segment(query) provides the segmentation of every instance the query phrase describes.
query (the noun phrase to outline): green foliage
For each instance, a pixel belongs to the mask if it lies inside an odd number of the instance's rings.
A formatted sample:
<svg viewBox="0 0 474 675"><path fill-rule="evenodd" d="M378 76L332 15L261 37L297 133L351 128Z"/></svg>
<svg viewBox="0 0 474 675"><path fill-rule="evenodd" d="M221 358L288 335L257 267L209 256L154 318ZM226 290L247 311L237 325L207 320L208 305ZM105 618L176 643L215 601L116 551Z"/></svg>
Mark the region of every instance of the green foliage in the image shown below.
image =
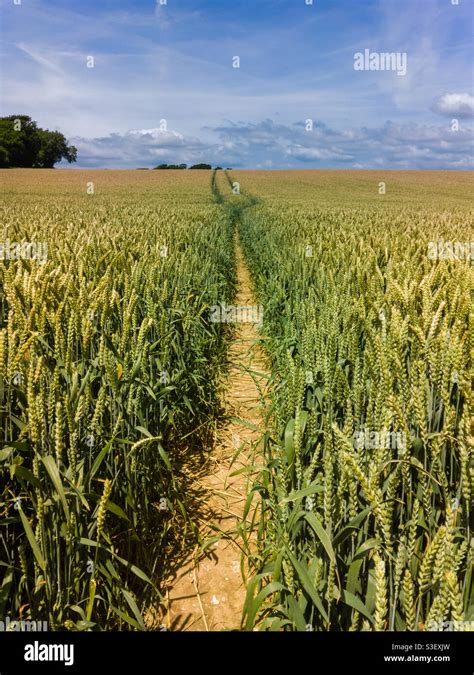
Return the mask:
<svg viewBox="0 0 474 675"><path fill-rule="evenodd" d="M77 148L68 144L64 136L60 132L41 129L28 115L12 115L0 118L0 167L37 168L52 168L54 164L64 159L70 163L77 160Z"/></svg>
<svg viewBox="0 0 474 675"><path fill-rule="evenodd" d="M188 167L187 166L186 164L178 164L180 165L172 164L161 164L157 166L156 165L155 170L184 170Z"/></svg>
<svg viewBox="0 0 474 675"><path fill-rule="evenodd" d="M226 345L226 327L210 321L209 306L232 298L235 281L230 219L216 206L148 203L132 197L88 200L87 196L61 201L34 197L33 201L23 198L2 208L3 238L24 240L33 221L37 239L48 241L48 260L43 266L32 260L4 261L0 267L0 532L0 615L48 621L51 629L142 628L141 614L148 603L159 600L158 586L167 570L167 554L176 543L185 540L192 527L184 506L185 496L179 470L185 456L208 445L219 405L217 391Z"/></svg>
<svg viewBox="0 0 474 675"><path fill-rule="evenodd" d="M282 201L277 205L260 205L241 211L240 236L260 302L264 305L264 332L274 375L273 418L265 439L265 467L253 488L260 547L251 564L255 575L246 605L246 628L277 629L282 626L296 630L425 630L440 621L472 620L472 501L474 458L471 427L472 413L469 261L431 261L427 254L429 240L470 241L470 216L464 210L440 212L428 209L318 208L302 201L296 205ZM404 434L406 446L383 443L358 447L353 436L364 429Z"/></svg>

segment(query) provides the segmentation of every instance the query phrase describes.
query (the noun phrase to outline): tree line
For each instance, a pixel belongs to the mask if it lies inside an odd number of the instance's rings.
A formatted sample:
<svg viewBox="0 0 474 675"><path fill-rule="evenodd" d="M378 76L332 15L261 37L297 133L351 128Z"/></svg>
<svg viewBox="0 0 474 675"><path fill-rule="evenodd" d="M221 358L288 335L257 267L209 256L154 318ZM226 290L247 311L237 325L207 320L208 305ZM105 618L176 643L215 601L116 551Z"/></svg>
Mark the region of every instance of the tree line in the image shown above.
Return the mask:
<svg viewBox="0 0 474 675"><path fill-rule="evenodd" d="M212 165L205 163L199 163L188 167L187 164L161 164L153 168L156 170L185 170L189 168L191 170L201 169L208 170L212 170ZM218 166L215 170L222 170L222 167Z"/></svg>

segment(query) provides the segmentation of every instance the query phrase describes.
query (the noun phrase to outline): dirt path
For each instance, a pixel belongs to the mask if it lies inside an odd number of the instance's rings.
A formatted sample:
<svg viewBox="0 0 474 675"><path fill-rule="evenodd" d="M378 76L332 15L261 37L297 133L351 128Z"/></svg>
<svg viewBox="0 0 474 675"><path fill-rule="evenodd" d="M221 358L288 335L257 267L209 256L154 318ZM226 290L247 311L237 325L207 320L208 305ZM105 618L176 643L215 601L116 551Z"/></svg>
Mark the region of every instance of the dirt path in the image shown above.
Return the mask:
<svg viewBox="0 0 474 675"><path fill-rule="evenodd" d="M258 342L259 336L253 323L236 323L234 337L229 350L229 374L223 402L226 424L217 430L216 446L207 464L207 471L195 480L192 489L205 504L200 516L201 522L200 531L203 540L222 535L199 556L191 550L170 581L164 624L168 629L186 631L215 631L240 628L245 591L240 569L241 551L239 537L236 528L241 520L250 478L248 472L232 475L236 471L253 465L260 432L253 427L260 426L262 413L259 390L264 391L266 385L265 366ZM255 305L248 270L236 235L235 243L238 283L235 306Z"/></svg>

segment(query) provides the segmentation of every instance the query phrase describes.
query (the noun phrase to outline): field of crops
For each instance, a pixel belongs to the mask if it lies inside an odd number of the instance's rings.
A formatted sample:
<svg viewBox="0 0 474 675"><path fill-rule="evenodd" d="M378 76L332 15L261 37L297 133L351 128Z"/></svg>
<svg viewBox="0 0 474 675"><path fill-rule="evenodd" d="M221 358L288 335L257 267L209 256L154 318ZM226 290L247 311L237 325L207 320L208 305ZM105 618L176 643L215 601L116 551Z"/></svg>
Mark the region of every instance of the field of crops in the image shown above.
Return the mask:
<svg viewBox="0 0 474 675"><path fill-rule="evenodd" d="M220 415L219 387L226 365L230 326L210 320L210 307L232 302L236 286L235 231L254 283L255 299L265 312L260 333L272 375L272 395L265 403L264 451L246 507L243 543L248 589L242 626L248 630L426 630L448 621L460 629L474 620L472 546L474 471L472 415L472 265L466 244L474 240L474 215L468 196L473 180L469 172L257 172L111 171L21 171L2 171L0 243L11 256L0 261L0 615L47 621L52 629L143 629L145 609L159 600L170 553L194 537L194 514L188 509L182 468L193 454L210 447ZM11 255L15 242L44 243L42 259ZM464 256L433 255L433 242L461 242Z"/></svg>
<svg viewBox="0 0 474 675"><path fill-rule="evenodd" d="M434 630L447 621L458 628L474 618L471 533L474 470L471 385L473 348L470 247L458 247L468 255L434 260L428 242L470 242L473 238L473 211L461 208L472 176L463 173L456 189L447 176L436 202L433 196L438 178L410 171L387 178L388 192L407 188L403 205L377 195L378 177L354 173L347 180L358 182L358 197L338 183L340 208L332 202L327 173L319 186L313 173L300 174L297 186L283 172L257 175L254 185L265 193L264 202L242 212L241 235L244 251L254 276L258 300L265 306L264 328L274 377L273 422L266 442L266 466L254 488L260 496L259 552L254 561L255 575L248 592L246 626L257 624L263 629L334 630Z"/></svg>
<svg viewBox="0 0 474 675"><path fill-rule="evenodd" d="M0 403L2 447L0 451L1 574L0 615L48 621L51 628L142 627L145 601L162 575L168 549L175 544L177 531L182 539L191 525L174 472L183 455L207 442L218 403L216 391L225 343L223 325L209 322L209 306L233 297L234 267L230 223L226 213L211 203L209 176L161 177L159 184L133 183L139 172L129 172L124 196L116 192L124 173L94 172L94 179L82 172L24 172L3 172L4 198L1 205L0 242L47 242L47 260L7 260L0 262ZM94 181L94 195L86 192L90 180Z"/></svg>

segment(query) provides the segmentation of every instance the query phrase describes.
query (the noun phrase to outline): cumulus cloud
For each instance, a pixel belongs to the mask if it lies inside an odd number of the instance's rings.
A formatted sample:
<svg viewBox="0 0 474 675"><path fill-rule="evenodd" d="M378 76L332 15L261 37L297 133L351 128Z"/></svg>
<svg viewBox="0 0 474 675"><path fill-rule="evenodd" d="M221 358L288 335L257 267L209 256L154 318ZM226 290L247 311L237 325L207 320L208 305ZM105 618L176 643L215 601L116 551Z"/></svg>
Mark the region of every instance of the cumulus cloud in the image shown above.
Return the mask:
<svg viewBox="0 0 474 675"><path fill-rule="evenodd" d="M435 100L432 110L440 115L459 118L468 118L474 116L474 96L467 93L447 93Z"/></svg>
<svg viewBox="0 0 474 675"><path fill-rule="evenodd" d="M322 123L314 123L312 131L306 131L305 126L300 123L289 126L274 123L270 119L258 124L229 124L216 130L222 142L232 140L233 146L232 165L253 167L252 159L257 153L261 167L267 161L271 161L272 166L283 168L359 168L378 168L382 166L395 169L472 169L472 127L465 126L454 133L449 126L431 126L412 123L406 124L387 122L381 126L372 128L365 127L340 130L333 129Z"/></svg>
<svg viewBox="0 0 474 675"><path fill-rule="evenodd" d="M309 132L301 122L292 125L278 124L269 118L259 123L229 122L213 129L205 128L210 141L159 128L138 129L97 138L76 138L71 140L78 148L78 165L88 167L98 166L123 168L141 166L153 166L159 163L195 163L201 161L238 168L272 167L279 168L356 168L431 169L472 169L473 128L465 123L458 131L452 131L449 125L438 126L387 122L379 127L357 127L340 130L333 129L322 123L315 123Z"/></svg>
<svg viewBox="0 0 474 675"><path fill-rule="evenodd" d="M70 140L78 149L79 165L88 167L101 166L109 168L117 167L152 166L157 163L166 162L189 162L200 157L200 153L205 151L200 140L192 137L186 137L182 134L175 131L165 130L158 128L131 130L123 134L113 133L107 136L89 139L80 137L76 137Z"/></svg>

